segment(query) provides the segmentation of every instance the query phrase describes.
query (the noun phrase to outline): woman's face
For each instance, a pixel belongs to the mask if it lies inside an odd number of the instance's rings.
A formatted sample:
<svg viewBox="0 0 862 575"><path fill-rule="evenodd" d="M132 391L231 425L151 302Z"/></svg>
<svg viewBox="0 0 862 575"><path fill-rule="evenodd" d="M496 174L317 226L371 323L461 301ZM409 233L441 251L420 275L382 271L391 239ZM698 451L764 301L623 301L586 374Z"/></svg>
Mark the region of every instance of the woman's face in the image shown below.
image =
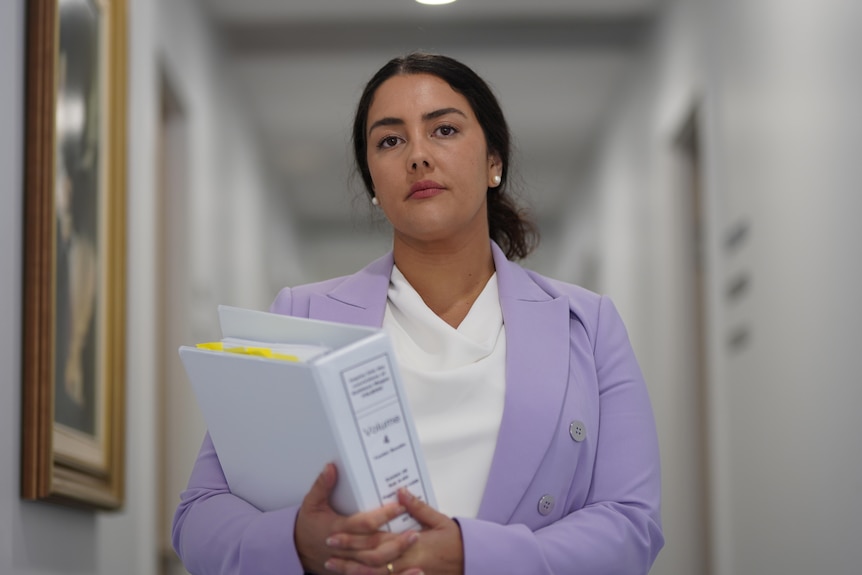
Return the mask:
<svg viewBox="0 0 862 575"><path fill-rule="evenodd" d="M370 106L367 121L367 159L375 194L382 209L394 228L396 241L415 243L466 241L475 237L488 238L486 188L495 186L494 176L501 174L502 168L498 157L488 154L484 133L467 100L440 78L426 74L392 76L379 87Z"/></svg>

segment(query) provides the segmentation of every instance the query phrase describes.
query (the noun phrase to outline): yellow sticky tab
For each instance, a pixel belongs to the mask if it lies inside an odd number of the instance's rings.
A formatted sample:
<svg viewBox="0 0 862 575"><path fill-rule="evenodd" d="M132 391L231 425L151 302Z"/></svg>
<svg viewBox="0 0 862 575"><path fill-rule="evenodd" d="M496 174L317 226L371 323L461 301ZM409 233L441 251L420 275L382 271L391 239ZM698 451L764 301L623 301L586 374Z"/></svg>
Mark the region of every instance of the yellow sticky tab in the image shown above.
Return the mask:
<svg viewBox="0 0 862 575"><path fill-rule="evenodd" d="M238 354L262 357L287 361L292 361L296 362L300 361L299 357L295 355L275 352L269 348L261 347L238 346L226 347L223 342L209 342L205 343L200 343L195 346L198 348L213 351L219 351Z"/></svg>
<svg viewBox="0 0 862 575"><path fill-rule="evenodd" d="M236 353L240 354L257 356L266 357L271 357L272 353L270 349L259 347L247 347L239 346L226 349L224 351L231 353Z"/></svg>
<svg viewBox="0 0 862 575"><path fill-rule="evenodd" d="M224 351L224 347L222 342L208 342L204 343L198 343L195 347L202 349L214 351Z"/></svg>

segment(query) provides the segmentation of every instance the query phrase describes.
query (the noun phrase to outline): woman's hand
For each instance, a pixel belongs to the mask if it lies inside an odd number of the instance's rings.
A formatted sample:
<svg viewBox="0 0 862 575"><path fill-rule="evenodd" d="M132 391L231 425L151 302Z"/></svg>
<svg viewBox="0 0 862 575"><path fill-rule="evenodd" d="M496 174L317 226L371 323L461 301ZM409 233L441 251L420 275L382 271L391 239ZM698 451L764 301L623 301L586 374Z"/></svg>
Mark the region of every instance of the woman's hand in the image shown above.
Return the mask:
<svg viewBox="0 0 862 575"><path fill-rule="evenodd" d="M329 501L336 482L336 470L334 464L327 464L304 499L297 516L294 532L294 540L302 566L307 572L320 574L333 572L348 575L388 575L387 564L399 557L416 541L417 534L413 531L397 534L380 531L383 526L406 511L406 507L399 502L393 502L373 510L348 516L340 515L331 508Z"/></svg>
<svg viewBox="0 0 862 575"><path fill-rule="evenodd" d="M404 488L398 492L399 504L424 527L420 533L410 533L406 541L400 540L401 545L387 547L387 553L376 556L374 562L368 563L358 554L352 558L331 558L326 567L342 575L463 575L463 545L459 526L454 520L436 511ZM367 542L367 537L340 533L331 537L342 547L364 546ZM389 552L398 548L404 548L399 555L392 557ZM380 561L383 556L391 556L381 565ZM405 535L381 534L390 537L401 537ZM386 541L377 549L381 551L389 541Z"/></svg>

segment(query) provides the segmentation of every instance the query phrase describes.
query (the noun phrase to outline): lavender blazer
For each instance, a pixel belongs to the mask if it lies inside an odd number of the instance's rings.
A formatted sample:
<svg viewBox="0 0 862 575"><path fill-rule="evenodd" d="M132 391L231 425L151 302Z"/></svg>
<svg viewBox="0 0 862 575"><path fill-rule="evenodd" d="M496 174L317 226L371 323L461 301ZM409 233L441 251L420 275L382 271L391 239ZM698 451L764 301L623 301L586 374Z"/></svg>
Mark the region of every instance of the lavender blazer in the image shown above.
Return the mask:
<svg viewBox="0 0 862 575"><path fill-rule="evenodd" d="M539 575L546 574L633 575L647 573L663 544L659 510L660 500L659 454L655 426L648 394L623 324L611 301L573 285L551 280L508 261L497 245L492 245L507 340L506 385L504 412L491 469L477 518L458 518L464 545L466 575L495 574ZM174 518L172 543L189 571L196 574L302 575L303 571L292 539L298 507L264 513L230 493L211 441L206 437ZM271 308L273 312L372 326L382 325L393 260L391 253L352 275L281 291Z"/></svg>

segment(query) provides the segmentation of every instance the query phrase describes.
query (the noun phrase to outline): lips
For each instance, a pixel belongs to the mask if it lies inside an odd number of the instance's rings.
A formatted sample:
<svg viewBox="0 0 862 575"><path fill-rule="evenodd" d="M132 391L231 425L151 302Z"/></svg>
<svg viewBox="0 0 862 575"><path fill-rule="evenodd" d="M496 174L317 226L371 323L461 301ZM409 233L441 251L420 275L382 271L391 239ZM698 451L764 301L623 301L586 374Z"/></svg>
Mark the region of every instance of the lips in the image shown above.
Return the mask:
<svg viewBox="0 0 862 575"><path fill-rule="evenodd" d="M444 190L444 186L437 182L430 180L424 180L414 183L410 188L410 198L414 198L418 199L431 197L440 193Z"/></svg>

